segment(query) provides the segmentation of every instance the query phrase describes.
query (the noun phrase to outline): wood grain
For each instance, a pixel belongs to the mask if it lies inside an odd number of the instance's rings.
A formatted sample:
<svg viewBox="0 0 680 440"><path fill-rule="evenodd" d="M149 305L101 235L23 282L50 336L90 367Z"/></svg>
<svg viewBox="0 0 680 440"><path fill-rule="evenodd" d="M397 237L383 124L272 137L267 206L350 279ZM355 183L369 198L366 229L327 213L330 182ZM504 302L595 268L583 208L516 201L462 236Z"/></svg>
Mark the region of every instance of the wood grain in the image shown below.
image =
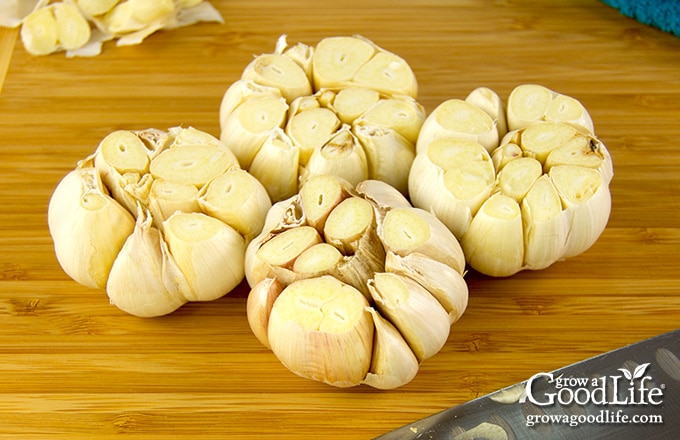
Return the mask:
<svg viewBox="0 0 680 440"><path fill-rule="evenodd" d="M0 31L0 437L28 439L128 438L155 439L263 438L304 439L333 438L366 439L531 376L680 326L680 60L680 38L643 25L596 0L532 1L450 0L402 1L211 1L225 17L225 25L205 24L155 34L139 46L123 47L107 44L98 58L67 59L61 53L45 57L28 56L14 30ZM168 128L182 123L218 134L218 107L223 93L255 54L273 51L276 38L285 32L290 42L314 44L325 36L361 34L408 60L419 79L419 101L430 111L445 98L462 97L479 85L491 87L504 97L518 84L536 82L580 99L592 113L598 136L606 143L614 159L613 206L608 228L589 252L546 269L497 280L469 272L470 304L441 353L425 362L413 382L397 390L385 392L363 387L342 390L296 377L251 335L245 316L246 285L213 303L189 304L170 316L151 320L128 316L109 304L104 292L84 288L66 277L56 261L46 223L47 201L60 178L114 129Z"/></svg>

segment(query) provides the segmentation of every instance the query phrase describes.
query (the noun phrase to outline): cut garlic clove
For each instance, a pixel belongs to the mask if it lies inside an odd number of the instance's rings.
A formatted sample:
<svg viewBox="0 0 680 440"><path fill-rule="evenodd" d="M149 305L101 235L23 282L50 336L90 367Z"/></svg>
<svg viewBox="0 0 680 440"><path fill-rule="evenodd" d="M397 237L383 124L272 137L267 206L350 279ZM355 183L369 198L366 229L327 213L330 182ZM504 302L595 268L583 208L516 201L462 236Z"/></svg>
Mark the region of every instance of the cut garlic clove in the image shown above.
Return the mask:
<svg viewBox="0 0 680 440"><path fill-rule="evenodd" d="M527 269L536 270L546 268L565 255L565 244L568 240L570 217L568 213L562 210L562 203L557 190L548 175L542 175L533 185L521 202L522 217L524 222L524 265Z"/></svg>
<svg viewBox="0 0 680 440"><path fill-rule="evenodd" d="M223 131L227 120L239 105L252 97L276 98L282 98L281 91L274 87L259 84L252 80L248 80L240 79L231 84L225 92L221 101L219 112L220 127Z"/></svg>
<svg viewBox="0 0 680 440"><path fill-rule="evenodd" d="M371 361L374 327L370 314L367 310L368 302L360 292L330 276L295 281L283 290L272 307L268 326L268 339L273 352L286 368L302 377L326 383L338 387L348 387L360 384L368 373Z"/></svg>
<svg viewBox="0 0 680 440"><path fill-rule="evenodd" d="M351 185L347 182L327 174L320 174L309 178L301 188L299 192L301 206L305 213L306 220L310 226L316 228L319 232L323 231L326 220L331 212L337 205L350 196Z"/></svg>
<svg viewBox="0 0 680 440"><path fill-rule="evenodd" d="M451 324L457 321L463 314L467 307L468 301L468 288L462 273L451 267L419 253L412 253L403 257L388 251L385 261L385 271L406 276L417 282L428 290L439 302L447 312Z"/></svg>
<svg viewBox="0 0 680 440"><path fill-rule="evenodd" d="M365 40L353 37L330 37L322 40L317 44L312 61L313 82L315 89L345 87L352 84L352 80L359 68L371 59L375 52L374 46Z"/></svg>
<svg viewBox="0 0 680 440"><path fill-rule="evenodd" d="M392 186L383 181L372 179L361 181L356 187L356 192L363 197L372 202L376 205L379 211L383 211L392 208L400 207L405 208L410 208L411 204L402 193ZM384 214L379 217L385 217Z"/></svg>
<svg viewBox="0 0 680 440"><path fill-rule="evenodd" d="M495 121L485 111L470 103L460 99L449 99L440 104L428 116L424 122L420 131L417 142L417 152L425 151L433 141L441 139L455 139L473 141L479 143L489 152L498 147L499 133Z"/></svg>
<svg viewBox="0 0 680 440"><path fill-rule="evenodd" d="M398 98L381 99L373 105L352 122L358 126L370 126L387 128L395 131L405 139L408 143L414 149L416 143L422 126L426 118L424 107L412 98L408 97Z"/></svg>
<svg viewBox="0 0 680 440"><path fill-rule="evenodd" d="M326 108L317 107L298 112L290 117L285 129L286 134L290 137L293 143L298 146L300 153L300 164L304 166L307 165L313 152L323 147L337 130L341 125L340 121L332 111Z"/></svg>
<svg viewBox="0 0 680 440"><path fill-rule="evenodd" d="M418 360L409 346L396 328L389 321L385 319L373 308L369 306L368 310L371 314L375 327L373 350L370 370L363 383L378 389L393 389L411 382L417 373L419 368Z"/></svg>
<svg viewBox="0 0 680 440"><path fill-rule="evenodd" d="M524 256L524 241L521 211L517 201L499 192L491 196L482 206L473 219L468 229L461 239L461 244L468 261L473 268L485 274L497 277L503 277L511 275L522 269Z"/></svg>
<svg viewBox="0 0 680 440"><path fill-rule="evenodd" d="M283 128L287 116L288 106L284 98L270 95L263 94L245 100L233 110L226 119L222 128L220 140L231 149L238 159L240 166L245 169L249 168L252 161L271 131L277 128Z"/></svg>
<svg viewBox="0 0 680 440"><path fill-rule="evenodd" d="M36 56L47 55L56 51L59 49L59 31L56 19L51 6L37 8L23 19L20 31L21 39L26 50L31 54Z"/></svg>
<svg viewBox="0 0 680 440"><path fill-rule="evenodd" d="M249 294L247 300L247 319L250 327L256 338L266 347L271 349L268 338L268 329L270 314L274 303L284 287L276 278L266 278L254 285Z"/></svg>
<svg viewBox="0 0 680 440"><path fill-rule="evenodd" d="M69 276L82 285L93 288L105 288L111 267L127 238L133 231L135 224L134 216L108 195L98 174L89 161L80 162L76 169L68 173L58 184L51 197L48 208L48 224L50 233L54 242L55 254L62 268Z"/></svg>
<svg viewBox="0 0 680 440"><path fill-rule="evenodd" d="M107 12L113 8L120 0L76 0L77 6L86 14L91 17L101 15Z"/></svg>
<svg viewBox="0 0 680 440"><path fill-rule="evenodd" d="M290 139L280 128L272 130L253 160L248 171L251 175L259 180L267 190L271 200L283 200L292 196L298 192L298 171L300 160L300 148L292 143Z"/></svg>
<svg viewBox="0 0 680 440"><path fill-rule="evenodd" d="M324 226L323 232L325 240L336 247L345 255L352 255L357 249L359 239L369 231L374 229L375 221L373 209L370 203L363 198L355 197L349 197L340 202L329 214Z"/></svg>
<svg viewBox="0 0 680 440"><path fill-rule="evenodd" d="M152 317L165 315L174 311L187 302L183 295L191 291L187 281L171 255L158 229L152 226L153 220L148 212L143 212L140 206L134 230L125 243L112 266L106 287L107 294L112 304L129 314L141 317Z"/></svg>
<svg viewBox="0 0 680 440"><path fill-rule="evenodd" d="M357 138L353 135L348 127L344 127L333 135L324 145L313 152L301 176L302 186L307 179L313 176L324 174L329 174L337 176L347 181L352 185L355 185L361 181L368 179L368 166L366 154L364 151Z"/></svg>
<svg viewBox="0 0 680 440"><path fill-rule="evenodd" d="M352 124L358 118L379 102L381 98L379 92L373 89L364 87L347 87L338 91L329 107L335 112L340 120L345 124Z"/></svg>
<svg viewBox="0 0 680 440"><path fill-rule="evenodd" d="M174 13L175 11L175 5L173 0L125 0L131 4L132 12L132 18L138 22L148 24Z"/></svg>
<svg viewBox="0 0 680 440"><path fill-rule="evenodd" d="M87 20L82 14L75 4L64 2L62 3L53 3L55 17L57 26L59 43L62 48L67 50L71 50L79 48L83 46L90 40L91 34L90 25Z"/></svg>
<svg viewBox="0 0 680 440"><path fill-rule="evenodd" d="M149 165L149 171L154 178L178 181L194 185L199 189L207 183L220 176L233 166L232 161L232 156L214 145L195 144L182 146L166 149L154 158Z"/></svg>
<svg viewBox="0 0 680 440"><path fill-rule="evenodd" d="M378 224L377 232L386 250L402 256L417 252L428 256L433 259L449 266L462 273L465 266L465 259L462 248L455 237L439 219L429 212L413 207L411 208L393 208L387 212L382 222Z"/></svg>
<svg viewBox="0 0 680 440"><path fill-rule="evenodd" d="M408 176L415 154L413 145L397 132L391 128L376 127L365 125L354 125L353 132L363 146L367 159L369 179L384 181L397 189L404 194L408 194Z"/></svg>
<svg viewBox="0 0 680 440"><path fill-rule="evenodd" d="M291 103L295 98L312 94L312 88L308 78L303 68L289 57L282 54L272 53L274 54L263 54L255 57L251 63L245 68L240 79L249 80L261 85L278 88L288 103Z"/></svg>
<svg viewBox="0 0 680 440"><path fill-rule="evenodd" d="M264 225L264 220L267 212L271 206L271 201L264 187L254 176L239 168L231 168L208 183L200 192L198 198L199 205L204 212L220 220L235 229L249 241L261 232Z"/></svg>
<svg viewBox="0 0 680 440"><path fill-rule="evenodd" d="M312 278L321 276L334 274L338 265L340 265L343 259L343 254L333 245L326 243L319 243L313 245L301 253L295 260L293 264L293 270L296 275L296 279Z"/></svg>
<svg viewBox="0 0 680 440"><path fill-rule="evenodd" d="M468 94L465 101L479 108L488 114L496 124L499 137L499 140L508 132L505 107L499 95L493 90L487 87L478 87Z"/></svg>
<svg viewBox="0 0 680 440"><path fill-rule="evenodd" d="M199 212L201 209L198 202L198 189L193 185L186 183L160 179L154 179L151 185L149 197L149 209L155 219L162 221L168 218L177 211L186 212Z"/></svg>
<svg viewBox="0 0 680 440"><path fill-rule="evenodd" d="M592 169L567 165L553 167L548 173L561 197L563 206L569 213L571 219L570 230L566 243L563 257L568 258L582 253L593 245L604 230L608 221L611 210L611 195L607 184L598 171Z"/></svg>
<svg viewBox="0 0 680 440"><path fill-rule="evenodd" d="M178 212L163 222L164 237L177 265L185 276L192 291L183 293L186 300L193 301L209 301L222 297L236 287L242 280L244 276L244 257L246 245L244 238L235 230L218 220L202 213L186 213Z"/></svg>
<svg viewBox="0 0 680 440"><path fill-rule="evenodd" d="M490 156L481 144L468 140L440 139L431 143L425 151L416 155L409 176L409 194L414 205L434 212L459 239L466 230L471 220L481 205L493 191L495 182L495 170Z"/></svg>
<svg viewBox="0 0 680 440"><path fill-rule="evenodd" d="M558 122L568 122L576 124L594 133L593 122L586 108L576 99L553 91L541 85L526 84L515 87L508 98L507 110L508 130L515 130L520 129L539 121Z"/></svg>
<svg viewBox="0 0 680 440"><path fill-rule="evenodd" d="M448 313L428 291L410 278L391 273L376 273L367 285L378 310L398 329L420 362L431 357L440 351L446 342L450 331L450 323Z"/></svg>

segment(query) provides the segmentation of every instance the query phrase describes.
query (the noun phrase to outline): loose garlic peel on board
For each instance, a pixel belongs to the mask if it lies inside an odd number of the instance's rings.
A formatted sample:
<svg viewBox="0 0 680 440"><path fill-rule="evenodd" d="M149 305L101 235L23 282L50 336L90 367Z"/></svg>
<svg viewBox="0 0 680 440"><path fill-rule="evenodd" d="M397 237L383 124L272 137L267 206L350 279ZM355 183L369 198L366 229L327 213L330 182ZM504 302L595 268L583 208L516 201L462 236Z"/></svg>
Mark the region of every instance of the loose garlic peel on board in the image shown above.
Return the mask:
<svg viewBox="0 0 680 440"><path fill-rule="evenodd" d="M557 93L539 85L526 84L516 87L509 96L506 110L496 93L487 88L476 89L464 100L450 100L443 103L431 113L423 125L417 144L417 153L409 176L409 194L414 205L431 211L444 222L460 241L470 267L484 274L500 277L509 276L526 269L543 269L560 260L581 254L591 247L605 229L611 210L610 182L613 176L612 160L604 144L595 136L592 120L584 106L576 99Z"/></svg>
<svg viewBox="0 0 680 440"><path fill-rule="evenodd" d="M32 11L24 17L13 18L21 25L20 35L25 48L32 55L41 56L65 50L67 57L82 56L95 56L100 53L103 42L116 39L119 46L138 44L156 31L164 29L168 30L191 25L200 22L214 22L223 23L223 19L219 12L207 1L201 0L65 0L61 1L39 0L18 0L23 2L21 6L22 11L32 7Z"/></svg>
<svg viewBox="0 0 680 440"><path fill-rule="evenodd" d="M361 36L324 38L314 47L300 43L288 48L285 35L278 39L275 52L258 55L245 68L240 79L230 85L224 93L220 109L221 140L235 153L241 166L264 183L273 201L284 200L296 194L304 181L314 175L331 174L341 177L354 185L366 179L383 180L406 194L409 169L415 155L415 143L425 118L424 108L416 101L417 85L415 75L405 60L379 47Z"/></svg>
<svg viewBox="0 0 680 440"><path fill-rule="evenodd" d="M467 306L468 288L463 278L465 261L461 247L452 233L433 214L412 206L399 191L382 181L366 180L354 186L345 180L331 175L317 175L309 178L294 196L274 204L267 216L263 230L246 248L245 273L251 289L247 301L247 316L250 327L260 342L271 349L284 366L299 376L340 387L348 387L364 384L381 389L395 388L410 382L417 373L420 363L438 353L448 338L451 325L460 318Z"/></svg>
<svg viewBox="0 0 680 440"><path fill-rule="evenodd" d="M194 128L173 127L167 131L152 129L139 131L119 130L106 136L91 156L80 161L58 184L49 202L48 223L58 261L66 273L77 282L89 287L106 290L112 304L128 313L143 317L166 315L189 301L212 301L230 292L243 280L246 246L262 229L271 202L262 184L240 167L234 155L217 138Z"/></svg>

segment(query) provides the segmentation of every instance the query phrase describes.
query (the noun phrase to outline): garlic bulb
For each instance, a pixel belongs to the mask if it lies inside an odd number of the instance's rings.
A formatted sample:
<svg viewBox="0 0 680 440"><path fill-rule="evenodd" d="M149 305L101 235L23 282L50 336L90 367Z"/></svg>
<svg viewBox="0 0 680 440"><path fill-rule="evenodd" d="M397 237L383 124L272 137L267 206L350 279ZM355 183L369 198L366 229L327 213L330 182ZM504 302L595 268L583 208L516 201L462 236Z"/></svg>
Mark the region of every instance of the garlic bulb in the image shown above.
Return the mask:
<svg viewBox="0 0 680 440"><path fill-rule="evenodd" d="M385 181L406 195L408 173L415 154L415 143L425 118L424 108L416 101L417 87L415 76L406 61L360 36L325 38L314 47L300 43L288 48L285 35L278 39L275 52L257 56L243 71L240 79L230 85L224 94L220 108L221 139L237 156L240 166L262 181L273 201L283 200L295 195L308 177L323 174L337 175L353 185L368 179Z"/></svg>
<svg viewBox="0 0 680 440"><path fill-rule="evenodd" d="M240 168L234 154L216 138L195 128L174 127L166 131L151 129L139 131L117 130L106 136L91 156L79 162L76 169L67 174L57 186L50 200L48 211L48 222L58 261L66 273L76 281L88 287L105 289L113 305L130 314L147 317L170 313L189 301L212 301L233 290L244 278L246 245L262 231L271 202L264 187L252 176Z"/></svg>
<svg viewBox="0 0 680 440"><path fill-rule="evenodd" d="M309 177L295 196L276 203L269 212L262 231L246 248L245 273L251 289L247 302L248 323L258 340L271 349L286 367L300 376L339 387L347 387L363 384L382 389L396 388L411 381L416 374L420 363L436 354L447 341L451 325L461 317L467 307L468 289L463 277L465 261L461 247L452 233L431 213L411 206L399 191L382 181L366 180L354 187L344 179L328 174Z"/></svg>
<svg viewBox="0 0 680 440"><path fill-rule="evenodd" d="M200 0L66 0L58 1L40 0L33 11L22 19L21 38L25 48L30 54L38 56L45 55L60 51L66 51L67 56L92 56L100 54L102 42L117 38L117 45L138 44L149 35L161 29L170 29L193 24L202 21L224 22L220 13L207 2Z"/></svg>
<svg viewBox="0 0 680 440"><path fill-rule="evenodd" d="M606 227L611 209L610 182L613 176L612 160L604 144L594 135L592 121L585 107L573 98L559 94L539 85L520 85L512 91L505 111L496 92L484 88L476 90L465 100L449 100L431 114L423 125L417 144L417 154L409 175L409 194L414 205L433 212L459 239L469 265L477 271L492 276L509 276L525 269L543 269L560 260L578 255L592 246Z"/></svg>

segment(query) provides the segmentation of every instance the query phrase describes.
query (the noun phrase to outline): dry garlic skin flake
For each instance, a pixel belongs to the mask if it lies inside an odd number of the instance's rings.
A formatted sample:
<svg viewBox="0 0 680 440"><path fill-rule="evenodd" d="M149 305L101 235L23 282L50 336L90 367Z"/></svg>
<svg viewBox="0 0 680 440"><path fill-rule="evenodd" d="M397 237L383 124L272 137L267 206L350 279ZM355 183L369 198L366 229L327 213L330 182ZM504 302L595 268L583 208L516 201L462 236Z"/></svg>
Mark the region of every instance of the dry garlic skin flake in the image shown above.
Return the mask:
<svg viewBox="0 0 680 440"><path fill-rule="evenodd" d="M560 94L538 85L522 85L513 89L505 109L497 94L488 88L475 89L465 100L446 101L428 117L420 133L417 144L417 154L409 174L409 194L414 205L432 212L445 223L460 241L469 265L480 273L500 277L509 276L526 269L543 269L560 260L578 255L592 246L606 227L611 209L610 182L613 176L612 160L606 147L594 134L592 121L585 107L576 99ZM481 128L494 126L498 142L484 144L479 135ZM473 112L469 106L478 107Z"/></svg>

